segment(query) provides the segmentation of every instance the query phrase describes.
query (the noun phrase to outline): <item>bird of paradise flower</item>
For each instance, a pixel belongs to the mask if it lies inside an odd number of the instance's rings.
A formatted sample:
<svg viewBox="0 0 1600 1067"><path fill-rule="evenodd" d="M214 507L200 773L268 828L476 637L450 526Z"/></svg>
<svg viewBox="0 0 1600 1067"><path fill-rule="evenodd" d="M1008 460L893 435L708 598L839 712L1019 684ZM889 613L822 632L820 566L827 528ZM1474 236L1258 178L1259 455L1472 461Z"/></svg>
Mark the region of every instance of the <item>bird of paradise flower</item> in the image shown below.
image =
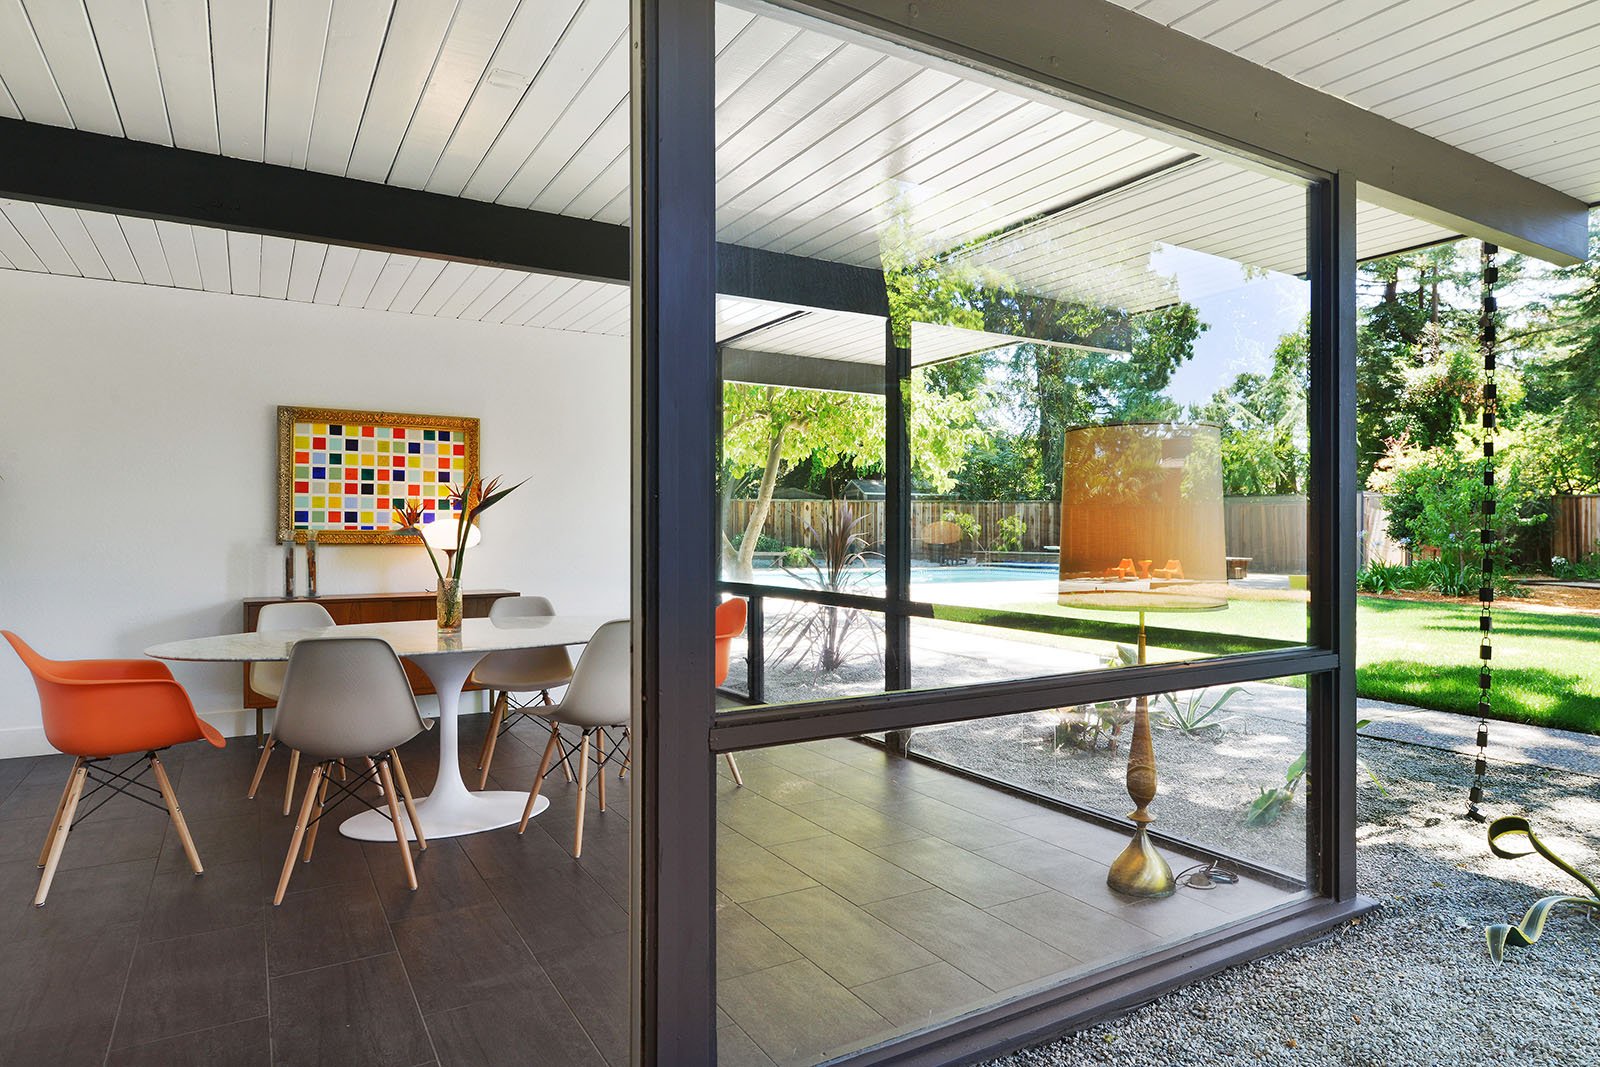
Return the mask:
<svg viewBox="0 0 1600 1067"><path fill-rule="evenodd" d="M468 480L460 486L452 486L448 494L449 512L455 515L457 524L455 548L446 562L452 572L448 576L440 566L433 550L422 537L423 509L413 504L394 508L396 532L416 536L422 542L441 584L447 581L460 582L465 558L465 551L468 534L480 515L526 482L521 482L502 490L499 477L486 482L482 477ZM434 521L446 521L442 515Z"/></svg>

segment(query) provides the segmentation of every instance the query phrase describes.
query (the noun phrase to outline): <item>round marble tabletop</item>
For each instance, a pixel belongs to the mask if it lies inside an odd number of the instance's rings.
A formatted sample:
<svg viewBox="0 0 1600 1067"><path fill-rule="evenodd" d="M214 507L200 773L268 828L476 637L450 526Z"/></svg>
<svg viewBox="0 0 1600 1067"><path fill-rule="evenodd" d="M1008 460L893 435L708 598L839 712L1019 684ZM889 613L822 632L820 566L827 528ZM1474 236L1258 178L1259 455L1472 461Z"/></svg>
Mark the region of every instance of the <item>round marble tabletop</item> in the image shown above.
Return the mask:
<svg viewBox="0 0 1600 1067"><path fill-rule="evenodd" d="M608 618L603 616L551 616L497 620L478 618L464 620L460 634L440 634L432 620L354 624L318 629L250 632L180 640L147 647L145 655L164 660L212 662L267 662L288 660L291 649L298 641L323 638L374 637L387 641L402 658L420 658L448 654L512 650L584 644Z"/></svg>
<svg viewBox="0 0 1600 1067"><path fill-rule="evenodd" d="M501 790L468 791L459 769L457 720L461 695L477 662L491 652L585 644L608 619L602 616L551 616L500 620L466 619L459 634L440 634L432 620L340 625L321 629L242 633L170 642L149 647L145 654L158 659L205 662L263 662L288 660L292 646L301 641L351 637L376 637L388 643L398 656L415 661L432 683L439 704L439 768L432 792L414 805L428 839L482 832L519 822L528 795L522 792ZM373 810L353 816L339 825L344 836L370 841L393 840L396 829L385 812ZM548 797L540 796L531 813L537 815L549 807ZM400 827L401 833L413 838L409 825Z"/></svg>

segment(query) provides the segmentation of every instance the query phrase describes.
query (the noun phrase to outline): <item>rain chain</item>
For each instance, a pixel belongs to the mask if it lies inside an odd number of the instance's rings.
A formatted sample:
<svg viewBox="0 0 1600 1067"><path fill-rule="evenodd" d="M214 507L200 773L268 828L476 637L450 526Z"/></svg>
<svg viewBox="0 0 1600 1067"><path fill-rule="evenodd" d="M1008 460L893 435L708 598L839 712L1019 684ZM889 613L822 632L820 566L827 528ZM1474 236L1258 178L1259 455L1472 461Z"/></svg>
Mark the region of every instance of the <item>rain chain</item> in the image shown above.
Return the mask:
<svg viewBox="0 0 1600 1067"><path fill-rule="evenodd" d="M1500 272L1495 262L1497 246L1484 242L1481 253L1482 301L1479 324L1484 373L1482 396L1483 503L1481 536L1482 574L1480 585L1480 660L1477 743L1478 750L1474 767L1474 781L1469 794L1468 817L1481 823L1487 819L1479 807L1484 800L1487 771L1488 720L1491 713L1494 570L1495 516L1496 510L1494 433L1496 428L1497 390L1496 380L1497 302L1493 292Z"/></svg>

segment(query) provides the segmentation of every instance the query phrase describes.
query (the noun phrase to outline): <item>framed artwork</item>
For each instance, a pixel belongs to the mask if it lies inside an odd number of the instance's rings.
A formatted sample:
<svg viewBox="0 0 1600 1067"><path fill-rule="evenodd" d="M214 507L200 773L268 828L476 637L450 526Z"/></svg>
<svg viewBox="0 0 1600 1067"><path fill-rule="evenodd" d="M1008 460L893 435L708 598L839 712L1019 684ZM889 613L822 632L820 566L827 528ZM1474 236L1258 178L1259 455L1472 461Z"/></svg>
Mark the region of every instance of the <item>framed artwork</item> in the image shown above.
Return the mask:
<svg viewBox="0 0 1600 1067"><path fill-rule="evenodd" d="M409 503L423 509L425 515L448 508L449 490L479 476L479 419L389 412L279 406L278 411L278 541L305 541L307 532L315 529L320 544L416 543L394 531L393 510Z"/></svg>

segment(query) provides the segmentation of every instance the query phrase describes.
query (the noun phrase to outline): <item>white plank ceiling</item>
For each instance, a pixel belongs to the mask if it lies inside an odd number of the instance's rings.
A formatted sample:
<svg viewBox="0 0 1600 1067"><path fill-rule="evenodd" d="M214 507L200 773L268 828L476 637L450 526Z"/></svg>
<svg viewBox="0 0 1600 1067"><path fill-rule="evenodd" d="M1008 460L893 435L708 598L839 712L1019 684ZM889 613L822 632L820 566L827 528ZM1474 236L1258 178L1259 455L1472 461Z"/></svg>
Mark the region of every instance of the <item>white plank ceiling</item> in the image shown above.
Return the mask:
<svg viewBox="0 0 1600 1067"><path fill-rule="evenodd" d="M1113 0L1125 8L1572 195L1592 205L1600 202L1600 4L1587 0L1327 0Z"/></svg>
<svg viewBox="0 0 1600 1067"><path fill-rule="evenodd" d="M626 286L294 240L0 199L0 268L284 300L627 337L631 296Z"/></svg>
<svg viewBox="0 0 1600 1067"><path fill-rule="evenodd" d="M0 115L619 224L628 216L627 0L85 0L0 0ZM1304 264L1303 204L1298 187L1219 161L1192 161L1177 147L815 26L719 6L717 50L718 227L722 241L872 267L985 238L964 257L1036 291L1145 309L1175 298L1158 258L1162 246L1181 246L1254 267L1298 273ZM1492 145L1514 169L1539 166L1543 144L1575 175L1600 122L1559 120L1569 104L1580 115L1596 68L1575 69L1585 42L1600 55L1600 3L1347 0L1309 7L1296 0L1121 0L1137 10L1401 119L1422 115L1473 151ZM610 334L627 329L626 292L615 286L87 212L10 203L0 213L0 267ZM1446 231L1363 204L1359 234L1363 257L1446 239ZM1480 86L1490 59L1506 93L1531 93L1528 106L1509 107ZM1600 166L1591 191L1543 177L1587 199L1600 199ZM1532 45L1534 37L1570 30L1560 47ZM1396 50L1393 35L1410 26L1416 46Z"/></svg>

